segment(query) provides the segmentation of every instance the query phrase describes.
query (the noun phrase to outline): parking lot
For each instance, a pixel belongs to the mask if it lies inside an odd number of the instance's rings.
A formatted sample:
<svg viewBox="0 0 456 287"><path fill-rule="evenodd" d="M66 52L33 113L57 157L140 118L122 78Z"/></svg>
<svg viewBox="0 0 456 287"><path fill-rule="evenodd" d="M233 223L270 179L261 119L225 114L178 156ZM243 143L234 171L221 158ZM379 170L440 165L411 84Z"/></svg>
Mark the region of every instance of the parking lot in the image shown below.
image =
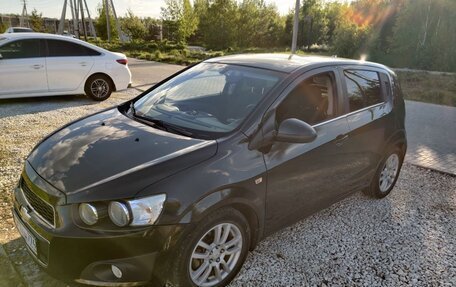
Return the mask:
<svg viewBox="0 0 456 287"><path fill-rule="evenodd" d="M456 177L414 166L406 162L396 187L391 195L381 200L375 200L358 193L335 205L277 233L261 242L256 250L250 254L242 270L231 286L426 286L456 286ZM0 286L62 286L66 285L46 276L30 258L14 226L10 209L10 193L17 181L26 157L36 143L46 135L65 123L107 107L115 105L138 95L140 89L144 89L183 67L134 60L130 65L134 75L134 88L114 94L104 102L96 103L83 96L50 97L29 99L11 100L0 102L0 193ZM455 133L448 132L450 137Z"/></svg>

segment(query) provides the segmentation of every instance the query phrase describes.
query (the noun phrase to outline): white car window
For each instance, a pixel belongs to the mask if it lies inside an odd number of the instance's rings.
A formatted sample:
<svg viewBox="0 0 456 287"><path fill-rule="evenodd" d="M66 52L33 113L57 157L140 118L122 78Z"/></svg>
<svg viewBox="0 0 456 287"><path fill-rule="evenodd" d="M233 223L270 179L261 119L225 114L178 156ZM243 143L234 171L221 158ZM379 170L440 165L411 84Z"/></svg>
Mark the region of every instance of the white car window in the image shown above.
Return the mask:
<svg viewBox="0 0 456 287"><path fill-rule="evenodd" d="M94 50L84 46L72 42L60 40L55 40L47 39L48 47L49 52L48 57L66 57L89 56L96 56L101 54Z"/></svg>

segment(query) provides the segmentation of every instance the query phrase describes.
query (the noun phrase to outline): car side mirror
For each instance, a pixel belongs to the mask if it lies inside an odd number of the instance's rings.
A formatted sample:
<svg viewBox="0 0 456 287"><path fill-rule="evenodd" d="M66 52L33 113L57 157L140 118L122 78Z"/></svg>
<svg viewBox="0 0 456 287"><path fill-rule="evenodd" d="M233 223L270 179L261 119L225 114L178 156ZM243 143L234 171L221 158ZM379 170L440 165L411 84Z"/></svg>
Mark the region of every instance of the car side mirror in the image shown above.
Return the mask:
<svg viewBox="0 0 456 287"><path fill-rule="evenodd" d="M317 133L315 129L311 126L305 122L295 118L290 118L283 121L280 125L276 134L275 141L279 142L294 143L308 143L313 141L317 138Z"/></svg>

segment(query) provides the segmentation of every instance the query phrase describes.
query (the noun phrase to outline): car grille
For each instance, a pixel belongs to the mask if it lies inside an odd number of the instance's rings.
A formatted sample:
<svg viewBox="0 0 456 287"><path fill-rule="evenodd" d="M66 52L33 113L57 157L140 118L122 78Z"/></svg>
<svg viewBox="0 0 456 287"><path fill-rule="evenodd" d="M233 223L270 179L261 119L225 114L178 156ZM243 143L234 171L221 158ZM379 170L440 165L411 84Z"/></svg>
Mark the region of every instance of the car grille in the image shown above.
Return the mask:
<svg viewBox="0 0 456 287"><path fill-rule="evenodd" d="M46 221L51 225L54 226L54 210L52 206L48 203L36 195L27 185L24 181L25 180L21 180L21 188L28 202L37 214L39 215Z"/></svg>

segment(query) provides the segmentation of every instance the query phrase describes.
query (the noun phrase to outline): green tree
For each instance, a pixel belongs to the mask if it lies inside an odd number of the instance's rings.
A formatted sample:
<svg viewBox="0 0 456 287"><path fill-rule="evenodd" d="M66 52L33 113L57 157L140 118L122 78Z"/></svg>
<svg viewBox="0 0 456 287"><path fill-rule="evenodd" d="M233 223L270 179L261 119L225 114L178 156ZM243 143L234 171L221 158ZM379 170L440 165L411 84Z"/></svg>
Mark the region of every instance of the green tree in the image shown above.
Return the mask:
<svg viewBox="0 0 456 287"><path fill-rule="evenodd" d="M300 40L301 45L306 46L309 50L311 45L316 44L322 44L326 43L328 30L328 21L326 17L324 8L324 4L322 0L303 0L303 4L300 13L300 28L298 37Z"/></svg>
<svg viewBox="0 0 456 287"><path fill-rule="evenodd" d="M245 0L239 5L238 9L239 17L236 26L238 32L237 39L237 45L240 47L270 47L279 45L281 37L281 33L283 33L284 23L279 15L275 6L266 4L264 0Z"/></svg>
<svg viewBox="0 0 456 287"><path fill-rule="evenodd" d="M34 8L29 18L30 28L34 30L32 31L39 32L46 32L45 26L44 24L44 20L42 16L42 13L37 13L39 12L35 9Z"/></svg>
<svg viewBox="0 0 456 287"><path fill-rule="evenodd" d="M193 2L194 12L198 20L197 23L198 21L197 27L194 34L192 38L193 42L201 45L205 45L204 40L204 27L202 27L202 23L201 19L205 19L207 14L207 12L209 5L209 0L194 0Z"/></svg>
<svg viewBox="0 0 456 287"><path fill-rule="evenodd" d="M102 4L98 6L98 17L95 23L95 27L97 32L97 36L98 36L102 39L107 39L107 23L106 14L105 3L104 0ZM111 30L111 38L114 39L118 37L117 29L116 28L114 14L113 16L112 11L111 9L109 15L109 19Z"/></svg>
<svg viewBox="0 0 456 287"><path fill-rule="evenodd" d="M393 1L387 0L358 0L352 2L350 8L353 12L353 16L357 18L358 25L369 25L370 29L370 34L365 44L366 50L369 56L369 59L376 61L385 61L391 51L391 45L393 34L393 28L396 22L398 13L401 9L404 0L397 0Z"/></svg>
<svg viewBox="0 0 456 287"><path fill-rule="evenodd" d="M136 40L144 39L147 33L147 31L146 27L144 23L139 17L135 16L133 12L129 9L126 14L124 18L121 19L121 23L122 31L126 33L131 39Z"/></svg>
<svg viewBox="0 0 456 287"><path fill-rule="evenodd" d="M366 54L366 48L365 44L369 36L370 28L368 25L359 25L351 20L347 16L344 19L340 21L335 29L333 38L332 47L332 52L338 56L342 57L353 58L359 58L361 54Z"/></svg>
<svg viewBox="0 0 456 287"><path fill-rule="evenodd" d="M179 27L179 33L184 41L185 41L191 36L194 34L197 28L198 24L198 18L196 14L195 15L194 10L190 2L190 0L183 0L183 4L182 15Z"/></svg>
<svg viewBox="0 0 456 287"><path fill-rule="evenodd" d="M194 34L197 28L198 24L198 18L194 12L194 10L189 0L165 0L165 7L162 7L161 16L164 23L171 32L169 33L172 38L172 40L186 42L188 38Z"/></svg>
<svg viewBox="0 0 456 287"><path fill-rule="evenodd" d="M332 43L335 30L338 25L341 18L342 12L344 8L345 4L338 2L328 2L324 8L325 9L325 13L327 20L327 25L326 44Z"/></svg>
<svg viewBox="0 0 456 287"><path fill-rule="evenodd" d="M144 38L146 40L158 40L160 39L160 35L162 28L162 21L158 19L156 19L149 17L147 17L143 19L142 20L146 29L146 34Z"/></svg>
<svg viewBox="0 0 456 287"><path fill-rule="evenodd" d="M200 18L200 31L203 36L203 40L207 47L211 49L224 49L237 46L237 41L238 30L237 25L239 16L237 4L235 0L212 0L207 8L207 13Z"/></svg>
<svg viewBox="0 0 456 287"><path fill-rule="evenodd" d="M0 22L0 34L5 32L8 27L6 24L7 23Z"/></svg>
<svg viewBox="0 0 456 287"><path fill-rule="evenodd" d="M404 66L430 70L451 71L456 71L456 53L454 48L456 45L456 20L456 1L452 0L406 0L403 9L400 10L394 32L392 44L392 52L388 62L395 66Z"/></svg>

